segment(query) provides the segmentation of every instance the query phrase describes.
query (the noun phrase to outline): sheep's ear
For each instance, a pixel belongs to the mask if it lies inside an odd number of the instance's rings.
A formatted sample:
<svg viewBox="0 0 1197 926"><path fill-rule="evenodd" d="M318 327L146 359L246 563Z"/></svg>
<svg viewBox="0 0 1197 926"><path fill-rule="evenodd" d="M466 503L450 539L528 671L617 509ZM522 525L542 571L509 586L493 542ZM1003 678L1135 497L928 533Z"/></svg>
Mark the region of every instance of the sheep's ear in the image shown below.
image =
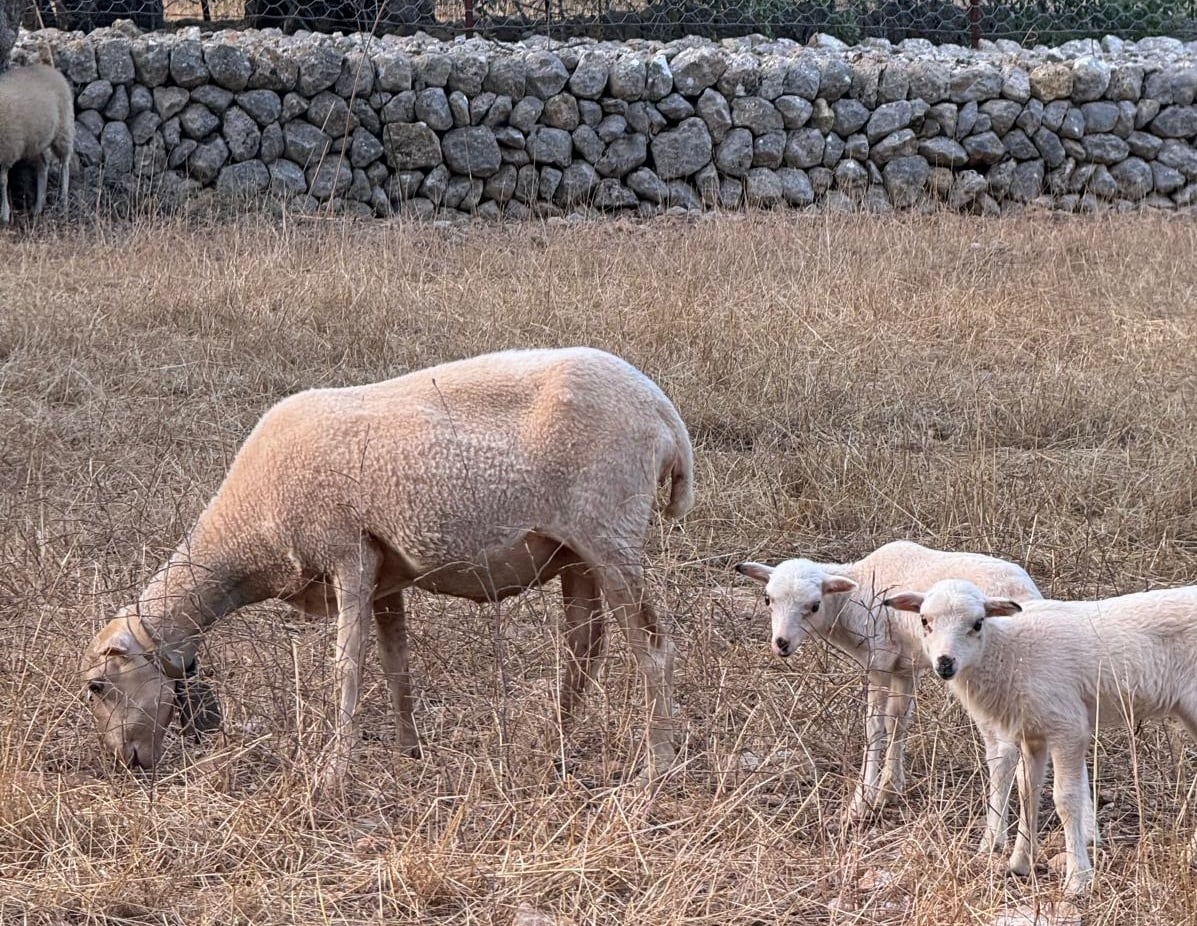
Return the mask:
<svg viewBox="0 0 1197 926"><path fill-rule="evenodd" d="M887 607L897 610L919 613L925 596L919 593L913 592L903 592L883 600L882 604Z"/></svg>
<svg viewBox="0 0 1197 926"><path fill-rule="evenodd" d="M744 562L738 564L734 567L736 571L763 584L768 581L775 568L763 564L752 562Z"/></svg>
<svg viewBox="0 0 1197 926"><path fill-rule="evenodd" d="M138 647L136 641L128 628L114 621L102 630L95 644L95 653L101 657L114 656L124 656L129 654Z"/></svg>
<svg viewBox="0 0 1197 926"><path fill-rule="evenodd" d="M194 651L186 652L178 648L170 647L162 647L155 655L160 669L167 678L176 680L183 679L194 673L195 660Z"/></svg>
<svg viewBox="0 0 1197 926"><path fill-rule="evenodd" d="M1011 616L1022 611L1021 607L1016 601L1005 599L986 599L984 609L986 617L1005 616Z"/></svg>
<svg viewBox="0 0 1197 926"><path fill-rule="evenodd" d="M207 681L196 677L189 677L176 682L175 688L179 725L184 735L197 738L203 734L219 730L224 722L220 704L213 689Z"/></svg>
<svg viewBox="0 0 1197 926"><path fill-rule="evenodd" d="M831 594L849 592L857 588L857 583L849 578L841 576L828 576L823 579L821 589L823 594Z"/></svg>

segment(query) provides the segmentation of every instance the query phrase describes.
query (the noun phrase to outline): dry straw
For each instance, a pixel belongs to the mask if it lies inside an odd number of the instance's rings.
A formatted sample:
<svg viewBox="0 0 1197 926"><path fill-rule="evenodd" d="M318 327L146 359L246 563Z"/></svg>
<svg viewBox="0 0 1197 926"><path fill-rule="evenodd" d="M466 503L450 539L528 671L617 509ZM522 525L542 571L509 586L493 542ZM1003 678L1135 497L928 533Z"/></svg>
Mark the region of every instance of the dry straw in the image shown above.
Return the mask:
<svg viewBox="0 0 1197 926"><path fill-rule="evenodd" d="M863 833L839 823L862 750L862 684L854 668L812 645L785 663L768 655L763 613L729 568L742 557L855 557L896 536L995 553L1023 562L1049 595L1089 597L1197 580L1197 225L1153 216L984 222L958 217L818 218L783 216L442 230L402 224L273 224L250 217L218 227L166 222L43 231L3 241L0 298L0 924L510 923L538 911L563 924L985 923L1007 902L1055 900L1056 875L1020 883L969 857L982 820L979 744L964 714L925 679L911 749L909 803ZM203 746L176 741L156 776L109 771L98 753L74 668L96 625L130 597L211 495L240 440L268 405L302 386L361 382L501 346L592 344L621 354L654 376L682 409L696 443L701 500L687 521L651 538L652 585L676 620L684 735L679 767L651 799L618 783L641 747L642 697L618 635L577 729L554 746L576 770L563 784L547 774L535 733L557 679L556 594L531 594L498 610L413 593L410 604L423 760L393 760L381 676L371 660L361 710L364 733L344 807L312 806L307 789L331 710L330 629L274 605L246 609L214 631L203 655L226 705L227 732ZM1099 819L1108 837L1085 922L1098 926L1197 922L1197 883L1185 864L1197 751L1173 726L1147 724L1136 741L1112 729L1097 748ZM1060 842L1049 816L1046 853Z"/></svg>

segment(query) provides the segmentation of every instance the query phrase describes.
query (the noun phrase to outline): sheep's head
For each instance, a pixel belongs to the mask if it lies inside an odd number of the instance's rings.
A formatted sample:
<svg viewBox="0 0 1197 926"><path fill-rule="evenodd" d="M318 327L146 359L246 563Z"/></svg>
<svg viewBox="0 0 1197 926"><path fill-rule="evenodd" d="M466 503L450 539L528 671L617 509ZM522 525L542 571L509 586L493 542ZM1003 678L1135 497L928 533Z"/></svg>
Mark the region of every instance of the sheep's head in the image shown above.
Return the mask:
<svg viewBox="0 0 1197 926"><path fill-rule="evenodd" d="M771 646L774 653L783 657L790 656L808 636L811 626L821 624L825 596L851 591L857 585L851 579L829 573L820 565L805 559L785 560L775 567L752 562L740 563L735 567L738 572L764 585L765 603L770 608L772 625Z"/></svg>
<svg viewBox="0 0 1197 926"><path fill-rule="evenodd" d="M985 619L997 616L1010 616L1022 610L1013 600L988 598L974 583L961 580L944 580L935 584L925 593L903 592L886 599L883 603L890 608L920 614L923 630L923 650L932 668L945 681L960 675L979 662L983 655Z"/></svg>
<svg viewBox="0 0 1197 926"><path fill-rule="evenodd" d="M179 703L176 687L188 674L182 659L165 657L156 646L132 608L124 609L93 638L83 656L82 669L89 704L104 748L126 765L151 768L161 759L166 731Z"/></svg>

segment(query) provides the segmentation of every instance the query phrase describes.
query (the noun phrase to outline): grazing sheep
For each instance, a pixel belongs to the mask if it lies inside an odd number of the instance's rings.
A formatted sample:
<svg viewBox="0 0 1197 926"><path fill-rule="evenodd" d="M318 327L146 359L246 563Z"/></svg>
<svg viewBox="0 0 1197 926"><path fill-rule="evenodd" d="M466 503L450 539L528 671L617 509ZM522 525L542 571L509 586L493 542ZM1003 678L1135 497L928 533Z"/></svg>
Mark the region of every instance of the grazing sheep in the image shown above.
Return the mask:
<svg viewBox="0 0 1197 926"><path fill-rule="evenodd" d="M866 749L861 780L849 808L849 819L861 821L901 793L904 787L904 749L918 677L925 667L917 622L878 605L879 599L894 588L925 588L948 576L967 576L995 593L1024 601L1042 597L1034 583L1020 566L981 554L937 551L909 541L896 541L884 545L858 562L843 564L818 564L805 559L786 560L775 567L750 562L736 565L737 571L765 585L765 599L772 616L772 649L778 656L789 657L810 634L820 638L859 664L867 673ZM992 852L1005 844L1009 798L1018 757L1017 746L998 737L993 729L978 723L985 744L990 783L986 831L980 850Z"/></svg>
<svg viewBox="0 0 1197 926"><path fill-rule="evenodd" d="M1197 586L1133 594L1100 601L1015 601L990 596L969 581L952 580L935 583L926 593L903 592L885 600L888 606L921 615L925 656L978 723L996 727L1021 746L1023 772L1019 776L1021 812L1019 833L1008 867L1022 876L1032 870L1040 794L1048 754L1055 765L1053 799L1064 828L1067 860L1064 889L1072 894L1085 892L1094 873L1086 848L1086 826L1092 815L1088 799L1086 751L1097 724L1125 723L1132 731L1142 719L1175 716L1197 738ZM1197 851L1197 835L1189 850Z"/></svg>
<svg viewBox="0 0 1197 926"><path fill-rule="evenodd" d="M69 172L74 140L74 98L70 87L63 75L54 68L49 48L42 45L40 52L42 63L12 69L0 75L0 224L8 224L11 214L8 192L8 171L21 160L28 160L36 166L37 180L33 214L40 214L45 206L48 172L47 152L52 151L60 163L60 201L65 202L69 192Z"/></svg>
<svg viewBox="0 0 1197 926"><path fill-rule="evenodd" d="M642 551L658 483L671 486L665 516L681 517L693 504L692 451L685 425L663 391L630 364L596 349L506 351L448 363L372 385L306 391L270 408L244 443L221 486L182 545L150 581L138 600L98 632L83 660L91 705L104 745L128 764L151 767L161 759L164 732L176 706L175 683L194 663L198 638L216 619L244 605L276 597L314 615L338 614L335 672L341 696L333 737L322 762L321 787L338 785L349 763L366 622L373 613L382 663L397 719L398 748L416 752L402 591L410 586L478 601L496 601L561 576L565 610L565 642L570 654L560 694L560 717L570 719L602 647L601 599L622 623L648 692L649 775L672 762L672 644L645 596Z"/></svg>
<svg viewBox="0 0 1197 926"><path fill-rule="evenodd" d="M42 48L42 58L45 63L10 69L0 75L0 224L8 224L11 214L8 192L8 172L20 160L30 160L37 165L37 190L33 214L41 214L45 204L48 170L46 151L52 151L60 163L60 201L65 203L69 190L69 172L74 140L74 98L70 87L63 75L53 67L47 48Z"/></svg>

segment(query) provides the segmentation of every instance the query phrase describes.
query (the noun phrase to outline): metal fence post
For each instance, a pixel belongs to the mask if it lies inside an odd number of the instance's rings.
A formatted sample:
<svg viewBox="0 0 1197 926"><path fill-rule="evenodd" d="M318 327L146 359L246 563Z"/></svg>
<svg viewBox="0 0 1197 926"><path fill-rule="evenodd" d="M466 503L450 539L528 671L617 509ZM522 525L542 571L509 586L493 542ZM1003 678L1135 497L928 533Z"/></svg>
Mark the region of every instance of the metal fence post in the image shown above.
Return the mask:
<svg viewBox="0 0 1197 926"><path fill-rule="evenodd" d="M969 7L969 29L970 43L971 47L975 49L979 47L981 36L981 13L979 0L970 0Z"/></svg>

